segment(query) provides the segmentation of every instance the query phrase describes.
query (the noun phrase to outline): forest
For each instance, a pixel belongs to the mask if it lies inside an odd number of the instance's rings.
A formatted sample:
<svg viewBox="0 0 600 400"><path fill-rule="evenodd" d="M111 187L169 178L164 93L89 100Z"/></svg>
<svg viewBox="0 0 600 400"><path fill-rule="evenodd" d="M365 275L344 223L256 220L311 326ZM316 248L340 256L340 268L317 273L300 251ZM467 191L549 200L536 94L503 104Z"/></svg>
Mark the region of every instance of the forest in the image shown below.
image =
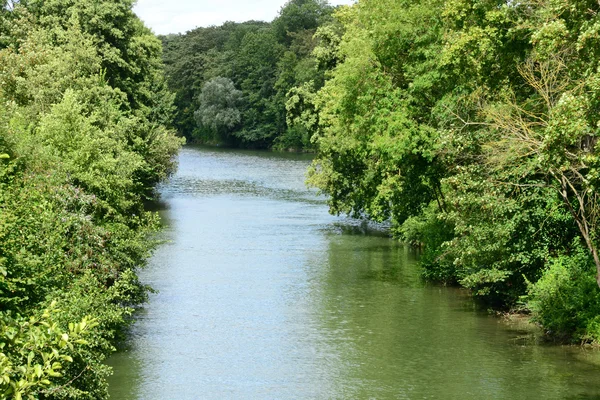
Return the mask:
<svg viewBox="0 0 600 400"><path fill-rule="evenodd" d="M340 38L342 26L333 16L334 8L324 0L290 1L281 10L273 22L251 21L241 23L229 22L219 26L197 28L184 34L161 36L164 49L165 71L169 87L175 95L175 111L174 125L189 141L238 147L283 150L305 150L314 151L315 147L311 139L316 123L310 98L324 85L326 75L332 67L330 50Z"/></svg>
<svg viewBox="0 0 600 400"><path fill-rule="evenodd" d="M20 399L106 399L109 368L104 363L150 291L137 277L156 243L149 239L159 227L158 215L145 210L145 202L155 197L155 186L176 170L175 156L183 141L235 147L315 152L307 181L327 196L331 213L390 223L393 237L420 249L423 278L437 283L462 286L489 309L522 313L541 326L549 339L564 343L600 343L599 158L597 139L600 123L600 3L589 0L528 0L521 2L497 0L360 0L351 6L333 7L323 0L289 0L272 22L252 21L197 28L186 33L156 37L132 11L134 0L2 0L0 14L0 397Z"/></svg>
<svg viewBox="0 0 600 400"><path fill-rule="evenodd" d="M554 341L583 343L600 341L600 280L598 187L600 176L597 137L600 124L600 4L590 0L536 0L517 2L498 0L360 0L352 6L332 7L322 0L290 0L273 22L230 23L162 37L167 83L175 95L177 129L190 140L229 146L313 151L317 153L307 181L329 197L330 212L390 223L393 236L421 249L422 272L426 280L465 287L489 309L528 314Z"/></svg>

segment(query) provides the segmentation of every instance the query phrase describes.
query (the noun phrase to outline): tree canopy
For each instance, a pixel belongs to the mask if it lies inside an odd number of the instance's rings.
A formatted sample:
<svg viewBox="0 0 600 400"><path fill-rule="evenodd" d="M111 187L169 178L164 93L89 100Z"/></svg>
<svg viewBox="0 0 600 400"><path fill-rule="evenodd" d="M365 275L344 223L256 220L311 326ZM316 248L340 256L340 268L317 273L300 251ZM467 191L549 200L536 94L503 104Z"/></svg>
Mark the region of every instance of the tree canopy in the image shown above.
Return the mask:
<svg viewBox="0 0 600 400"><path fill-rule="evenodd" d="M557 338L600 340L598 288L589 289L599 279L597 176L598 88L597 3L570 1L512 2L479 0L397 2L389 0L360 0L355 6L336 10L333 18L343 25L341 41L335 43L335 61L324 86L311 98L313 119L311 131L318 150L309 181L329 195L331 212L378 220L391 220L396 237L424 247L422 260L424 276L437 280L458 283L470 289L475 296L497 307L529 311ZM294 104L303 104L300 89L293 89Z"/></svg>
<svg viewBox="0 0 600 400"><path fill-rule="evenodd" d="M165 50L164 57L169 87L176 93L175 103L177 107L175 125L181 134L192 140L207 143L221 142L243 147L290 149L312 149L308 130L292 118L287 118L286 101L291 97L290 90L305 84L310 84L312 93L323 85L325 69L319 69L314 51L322 41L315 34L317 29L332 23L332 8L327 2L320 0L292 0L285 4L273 22L269 23L250 21L242 23L229 22L217 27L198 28L183 35L170 35L162 37ZM229 79L236 90L241 92L243 98L236 108L240 113L240 120L230 127L227 135L214 135L214 125L209 122L200 98L204 85L218 77ZM203 112L206 117L202 120L193 116Z"/></svg>

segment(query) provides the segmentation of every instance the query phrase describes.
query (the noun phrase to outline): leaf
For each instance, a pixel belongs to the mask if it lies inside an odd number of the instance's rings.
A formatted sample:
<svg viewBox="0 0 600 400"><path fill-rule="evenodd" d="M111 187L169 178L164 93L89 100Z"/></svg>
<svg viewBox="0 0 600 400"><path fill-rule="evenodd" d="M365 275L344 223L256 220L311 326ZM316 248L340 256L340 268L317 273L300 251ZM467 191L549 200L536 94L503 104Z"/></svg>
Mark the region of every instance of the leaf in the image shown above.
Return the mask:
<svg viewBox="0 0 600 400"><path fill-rule="evenodd" d="M71 356L67 355L62 355L61 358L66 361L71 362L73 362L73 358Z"/></svg>

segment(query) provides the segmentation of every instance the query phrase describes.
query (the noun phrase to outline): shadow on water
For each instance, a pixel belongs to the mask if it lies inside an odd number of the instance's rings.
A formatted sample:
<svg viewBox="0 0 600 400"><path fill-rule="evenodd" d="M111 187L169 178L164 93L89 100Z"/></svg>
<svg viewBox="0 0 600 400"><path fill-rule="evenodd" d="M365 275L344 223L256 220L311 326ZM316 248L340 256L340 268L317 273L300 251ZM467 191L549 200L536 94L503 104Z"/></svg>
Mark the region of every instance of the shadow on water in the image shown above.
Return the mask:
<svg viewBox="0 0 600 400"><path fill-rule="evenodd" d="M148 211L153 212L157 212L164 211L168 209L168 202L161 198L160 194L159 194L154 198L145 200L143 204L145 210Z"/></svg>
<svg viewBox="0 0 600 400"><path fill-rule="evenodd" d="M369 236L387 238L391 237L389 224L385 223L377 223L363 219L344 218L340 221L332 224L327 228L336 233L346 235Z"/></svg>

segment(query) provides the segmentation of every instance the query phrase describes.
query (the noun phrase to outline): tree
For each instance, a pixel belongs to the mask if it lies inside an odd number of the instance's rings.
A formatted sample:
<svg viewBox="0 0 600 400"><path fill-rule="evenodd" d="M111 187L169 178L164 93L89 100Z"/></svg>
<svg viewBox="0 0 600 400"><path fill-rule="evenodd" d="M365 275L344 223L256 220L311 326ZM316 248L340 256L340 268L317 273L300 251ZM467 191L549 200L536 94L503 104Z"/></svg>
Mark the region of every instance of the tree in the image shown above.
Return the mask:
<svg viewBox="0 0 600 400"><path fill-rule="evenodd" d="M244 36L234 63L235 76L231 79L238 84L244 95L245 105L242 117L244 122L242 128L235 135L245 143L259 147L269 147L273 141L285 128L285 110L284 103L277 96L275 85L277 78L277 64L285 48L277 42L271 29L262 29L254 32L250 32Z"/></svg>
<svg viewBox="0 0 600 400"><path fill-rule="evenodd" d="M597 236L600 213L600 203L597 190L600 179L600 157L598 153L596 130L600 120L591 106L592 102L589 95L600 80L600 75L594 75L587 81L575 80L571 78L565 58L569 55L565 52L534 56L518 68L523 78L534 90L536 95L521 103L510 93L506 94L506 101L488 106L484 112L490 122L490 127L500 132L498 139L488 145L492 149L488 156L489 161L498 168L511 168L519 171L521 175L540 176L539 185L551 187L559 194L577 226L584 242L593 257L597 272L597 283L600 288L600 257L598 253Z"/></svg>
<svg viewBox="0 0 600 400"><path fill-rule="evenodd" d="M444 87L438 74L430 69L437 56L441 35L439 30L440 4L434 0L407 4L385 0L372 0L361 3L361 7L341 8L335 15L344 23L345 33L337 51L332 37L332 53L322 60L326 63L339 63L312 103L317 105L318 114L318 134L312 137L318 144L319 153L310 172L310 182L329 195L329 204L332 212L362 216L382 221L390 218L395 228L410 217L418 214L433 200L442 207L444 201L440 185L444 171L436 154L439 133L430 124L429 110L422 104L423 100L429 101L430 97L425 95ZM293 109L303 100L295 90L288 105ZM417 84L421 90L412 90Z"/></svg>
<svg viewBox="0 0 600 400"><path fill-rule="evenodd" d="M108 397L106 378L111 370L103 361L113 350L116 336L130 322L134 307L146 299L147 288L139 282L135 271L145 262L154 244L149 235L158 227L157 216L144 210L143 198L152 194L153 185L173 171L175 154L180 142L168 128L172 98L165 90L160 57L160 44L134 15L126 2L35 1L15 2L15 9L2 9L0 16L0 34L7 38L0 46L0 188L0 381L0 397L104 399ZM49 318L44 310L51 309L54 299L60 303L60 310ZM73 342L85 327L89 330L84 338L89 344Z"/></svg>
<svg viewBox="0 0 600 400"><path fill-rule="evenodd" d="M233 83L230 79L222 77L217 77L212 79L204 84L198 98L199 108L194 114L196 119L200 125L210 130L214 139L229 140L233 130L241 121L241 112L239 108L242 100L242 92L236 89Z"/></svg>
<svg viewBox="0 0 600 400"><path fill-rule="evenodd" d="M273 28L277 39L280 43L289 44L293 41L293 34L305 30L314 30L325 22L330 16L333 9L325 0L289 0L281 9L278 16L273 22Z"/></svg>

